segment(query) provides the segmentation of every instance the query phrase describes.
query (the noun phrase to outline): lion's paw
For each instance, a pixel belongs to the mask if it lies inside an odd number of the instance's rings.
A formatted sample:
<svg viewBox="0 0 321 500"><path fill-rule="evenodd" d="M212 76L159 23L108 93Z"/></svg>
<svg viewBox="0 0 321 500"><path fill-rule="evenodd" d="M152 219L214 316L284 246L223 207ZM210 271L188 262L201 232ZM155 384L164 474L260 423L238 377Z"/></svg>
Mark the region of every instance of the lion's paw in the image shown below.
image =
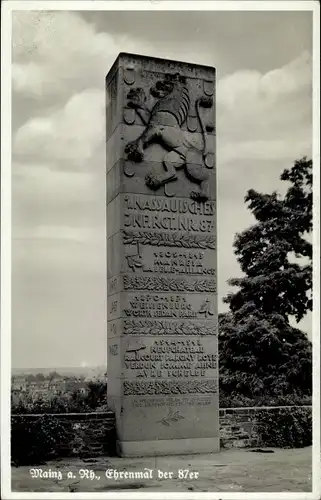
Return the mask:
<svg viewBox="0 0 321 500"><path fill-rule="evenodd" d="M126 153L128 158L133 161L136 162L141 162L143 159L143 151L138 147L138 143L135 141L126 145L125 149L125 153Z"/></svg>
<svg viewBox="0 0 321 500"><path fill-rule="evenodd" d="M190 192L190 196L194 201L203 202L208 200L208 196L204 193L200 191L194 191L194 190Z"/></svg>
<svg viewBox="0 0 321 500"><path fill-rule="evenodd" d="M194 191L194 190L190 192L190 195L191 199L196 200L194 201L199 201L200 197L200 192L198 191Z"/></svg>
<svg viewBox="0 0 321 500"><path fill-rule="evenodd" d="M161 183L159 179L154 174L150 173L151 174L147 174L145 178L146 184L148 187L154 190L158 189L161 185Z"/></svg>

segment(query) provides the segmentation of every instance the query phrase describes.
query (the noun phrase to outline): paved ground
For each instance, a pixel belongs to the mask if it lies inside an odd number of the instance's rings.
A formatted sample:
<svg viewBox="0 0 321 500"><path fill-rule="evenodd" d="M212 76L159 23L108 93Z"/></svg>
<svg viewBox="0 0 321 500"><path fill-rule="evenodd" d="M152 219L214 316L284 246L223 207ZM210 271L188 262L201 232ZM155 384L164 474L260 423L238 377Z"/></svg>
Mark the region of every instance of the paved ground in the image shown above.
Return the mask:
<svg viewBox="0 0 321 500"><path fill-rule="evenodd" d="M235 449L222 451L218 454L164 457L140 459L110 458L110 457L88 460L72 459L48 462L45 466L39 466L43 475L51 475L61 473L62 479L46 478L31 478L32 469L28 467L12 467L12 490L23 492L98 492L118 490L137 491L189 491L222 492L311 492L312 460L312 447L302 449L290 450L275 449L273 453L260 453L247 450L239 450ZM152 469L152 478L140 477L115 479L106 477L106 470L119 472L146 473L145 468ZM172 478L157 478L166 471L174 473ZM92 470L93 479L80 477ZM180 478L177 476L188 474L180 471L188 470L191 474L187 477Z"/></svg>

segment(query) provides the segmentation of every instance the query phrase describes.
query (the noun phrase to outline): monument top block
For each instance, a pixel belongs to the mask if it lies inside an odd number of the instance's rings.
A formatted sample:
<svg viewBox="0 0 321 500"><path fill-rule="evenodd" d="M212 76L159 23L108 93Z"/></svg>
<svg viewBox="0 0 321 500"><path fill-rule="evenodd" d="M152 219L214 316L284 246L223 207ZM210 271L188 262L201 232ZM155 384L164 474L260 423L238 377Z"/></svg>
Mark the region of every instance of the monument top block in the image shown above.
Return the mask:
<svg viewBox="0 0 321 500"><path fill-rule="evenodd" d="M106 77L106 84L107 86L116 72L121 68L135 70L139 68L146 67L146 70L153 72L159 72L170 71L178 72L183 76L190 78L198 78L202 79L215 80L216 71L215 67L204 65L190 63L168 59L153 57L142 55L121 52L116 59L109 71Z"/></svg>

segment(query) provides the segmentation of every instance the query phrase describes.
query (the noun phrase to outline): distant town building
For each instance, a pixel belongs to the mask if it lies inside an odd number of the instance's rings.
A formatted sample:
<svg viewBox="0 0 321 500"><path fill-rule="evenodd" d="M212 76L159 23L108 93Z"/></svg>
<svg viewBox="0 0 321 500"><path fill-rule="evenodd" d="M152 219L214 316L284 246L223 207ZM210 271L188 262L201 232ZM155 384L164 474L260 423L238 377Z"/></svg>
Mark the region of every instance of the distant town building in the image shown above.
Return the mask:
<svg viewBox="0 0 321 500"><path fill-rule="evenodd" d="M70 377L55 375L52 379L50 376L45 377L25 375L16 375L12 377L11 391L13 400L16 400L21 394L25 393L32 397L33 400L40 398L44 399L48 399L54 395L68 394L78 390L83 396L87 394L88 390L88 381L86 381L84 377Z"/></svg>

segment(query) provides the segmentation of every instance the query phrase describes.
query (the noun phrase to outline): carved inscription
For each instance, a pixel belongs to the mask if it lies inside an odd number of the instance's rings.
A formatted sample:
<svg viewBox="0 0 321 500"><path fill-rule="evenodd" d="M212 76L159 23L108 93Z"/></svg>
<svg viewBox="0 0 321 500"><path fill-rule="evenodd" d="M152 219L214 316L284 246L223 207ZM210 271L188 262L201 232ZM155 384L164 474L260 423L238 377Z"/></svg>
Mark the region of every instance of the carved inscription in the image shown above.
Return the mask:
<svg viewBox="0 0 321 500"><path fill-rule="evenodd" d="M144 272L148 272L166 274L178 274L215 276L216 272L214 268L209 265L209 260L213 263L213 255L209 258L208 252L193 250L178 250L167 249L163 251L153 251L151 247L142 248L140 244L136 242L125 256L127 260L128 267L134 272L141 270Z"/></svg>
<svg viewBox="0 0 321 500"><path fill-rule="evenodd" d="M127 341L127 343L126 352L129 353L133 352L135 358L135 354L137 357L137 351L144 350L147 348L140 338L133 338ZM126 360L126 356L125 354L125 358ZM131 358L130 354L129 357L130 358ZM140 357L139 354L138 357Z"/></svg>
<svg viewBox="0 0 321 500"><path fill-rule="evenodd" d="M201 234L182 233L178 232L171 233L167 232L145 231L137 231L123 230L123 243L126 245L138 243L145 245L161 246L182 247L188 248L215 249L216 247L216 239L213 234L209 235Z"/></svg>
<svg viewBox="0 0 321 500"><path fill-rule="evenodd" d="M132 300L129 303L131 308L125 308L124 311L127 316L146 317L185 318L197 318L197 312L193 310L191 304L186 299L186 298L179 295L154 295L148 294L146 295L140 295L134 296Z"/></svg>
<svg viewBox="0 0 321 500"><path fill-rule="evenodd" d="M116 356L118 355L118 344L114 344L110 346L109 347L109 351L111 355Z"/></svg>
<svg viewBox="0 0 321 500"><path fill-rule="evenodd" d="M133 211L144 212L163 213L168 214L198 216L209 217L215 215L215 202L213 201L199 202L184 198L171 198L171 199L159 196L155 196L134 194L126 194L124 197L124 206L125 210L128 215Z"/></svg>
<svg viewBox="0 0 321 500"><path fill-rule="evenodd" d="M203 219L199 218L185 217L174 215L166 217L159 215L153 215L137 213L129 214L125 212L124 217L124 227L132 229L142 229L180 231L212 233L215 227L215 221L212 219Z"/></svg>
<svg viewBox="0 0 321 500"><path fill-rule="evenodd" d="M200 396L161 397L151 397L145 398L133 399L132 406L136 408L141 407L165 407L190 406L194 407L197 406L208 406L213 404L213 400L212 397L198 395Z"/></svg>
<svg viewBox="0 0 321 500"><path fill-rule="evenodd" d="M179 251L168 250L164 251L157 251L153 252L151 265L144 264L143 271L146 272L180 274L186 274L188 275L193 274L214 276L216 273L214 267L207 267L204 261L204 252L195 250L196 251L187 251L183 250Z"/></svg>
<svg viewBox="0 0 321 500"><path fill-rule="evenodd" d="M112 294L116 292L117 290L118 278L116 277L114 277L110 280L109 285L109 293Z"/></svg>
<svg viewBox="0 0 321 500"><path fill-rule="evenodd" d="M146 335L217 335L217 329L214 322L207 322L197 323L188 321L154 320L145 319L141 320L135 319L126 319L123 326L125 334Z"/></svg>
<svg viewBox="0 0 321 500"><path fill-rule="evenodd" d="M163 340L163 339L154 341L149 347L138 341L134 336L133 343L129 343L124 356L124 362L125 368L131 372L137 378L181 378L206 377L210 378L213 375L207 371L217 369L217 355L212 353L205 352L205 348L200 338L194 340L190 339L178 340L179 339Z"/></svg>
<svg viewBox="0 0 321 500"><path fill-rule="evenodd" d="M124 395L150 395L187 394L217 394L218 388L217 380L194 380L174 381L170 380L150 381L128 381L124 381Z"/></svg>
<svg viewBox="0 0 321 500"><path fill-rule="evenodd" d="M131 229L144 229L178 231L197 232L212 233L215 228L215 203L210 201L202 203L191 200L178 198L166 199L168 198L134 195L124 195L124 227Z"/></svg>
<svg viewBox="0 0 321 500"><path fill-rule="evenodd" d="M188 291L191 292L216 292L216 280L199 280L195 279L191 280L187 278L173 278L158 276L127 276L125 275L123 279L124 281L124 290L140 290L157 291L180 292Z"/></svg>
<svg viewBox="0 0 321 500"><path fill-rule="evenodd" d="M110 336L115 336L117 333L117 328L116 323L108 322L109 331Z"/></svg>
<svg viewBox="0 0 321 500"><path fill-rule="evenodd" d="M111 302L110 312L112 313L115 313L117 310L118 305L118 301L117 300L114 300L112 301Z"/></svg>
<svg viewBox="0 0 321 500"><path fill-rule="evenodd" d="M205 317L212 316L214 315L214 313L211 309L211 305L209 299L206 299L202 305L200 311L199 309L199 314L204 314Z"/></svg>

